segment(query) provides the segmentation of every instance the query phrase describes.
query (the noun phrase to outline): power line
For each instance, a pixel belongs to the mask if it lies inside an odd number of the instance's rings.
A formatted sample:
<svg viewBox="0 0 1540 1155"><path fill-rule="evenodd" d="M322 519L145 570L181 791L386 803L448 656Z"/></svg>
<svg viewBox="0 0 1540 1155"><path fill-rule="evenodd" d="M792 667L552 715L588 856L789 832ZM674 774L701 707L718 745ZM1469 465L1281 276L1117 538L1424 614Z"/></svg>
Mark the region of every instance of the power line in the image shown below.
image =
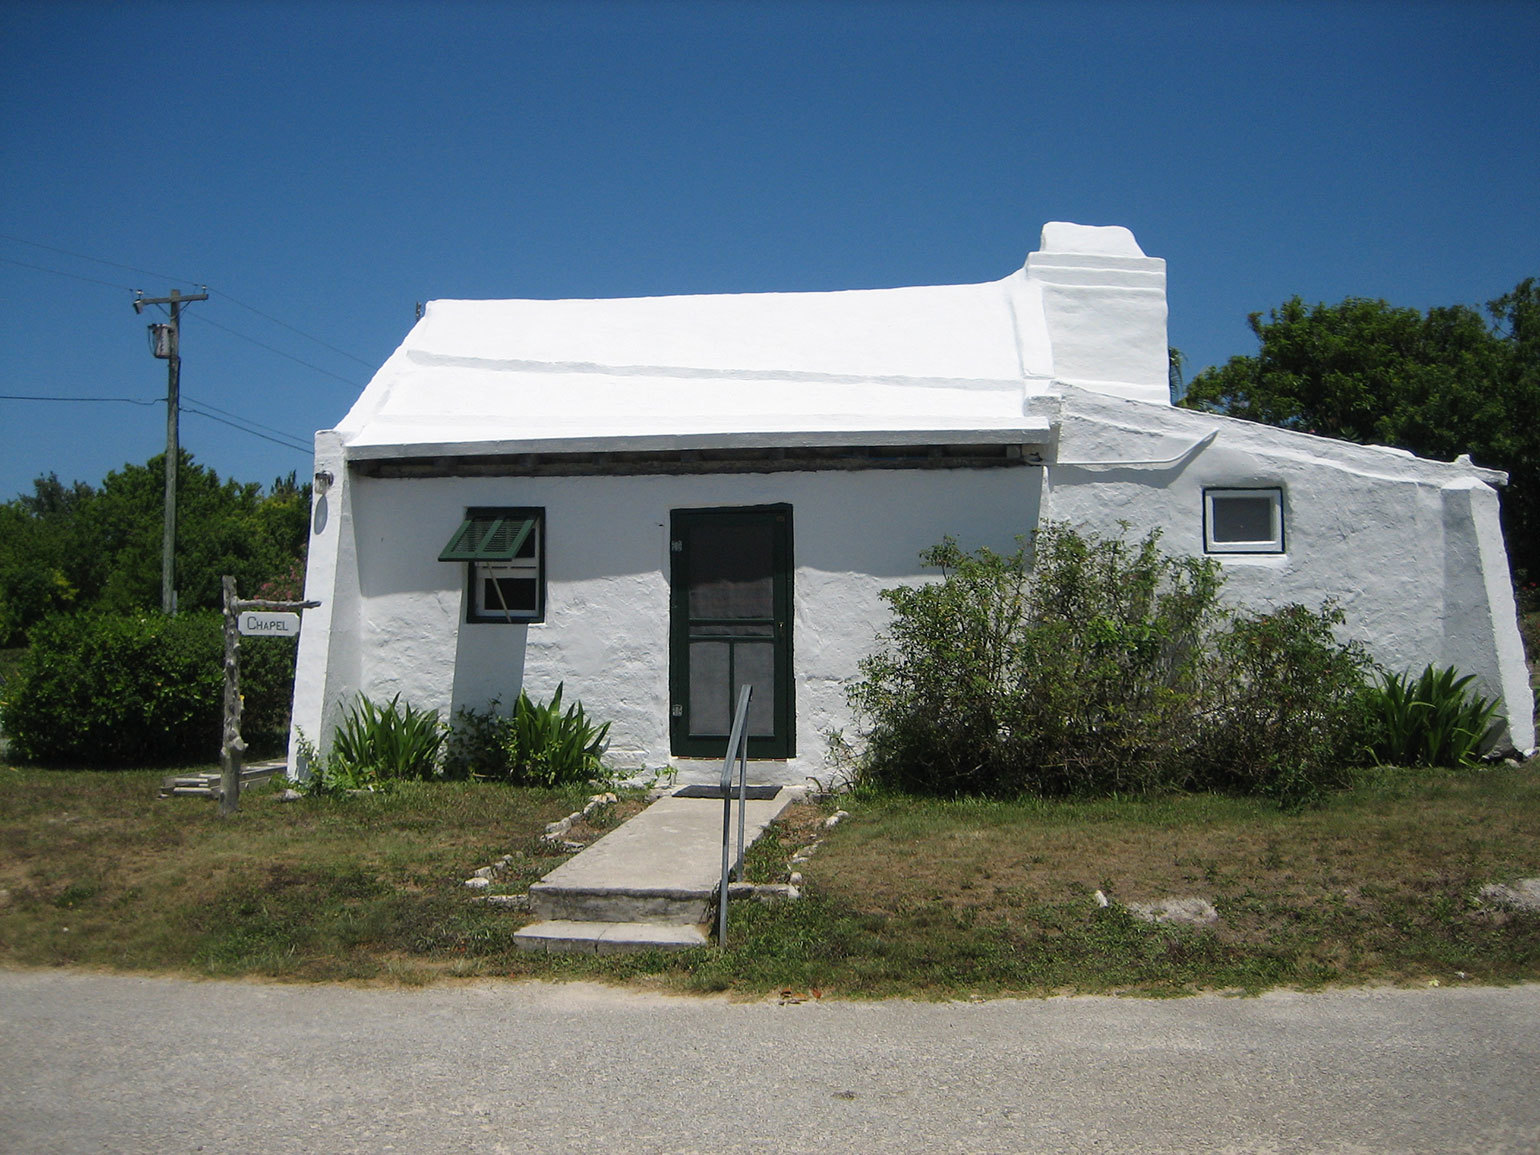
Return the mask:
<svg viewBox="0 0 1540 1155"><path fill-rule="evenodd" d="M90 277L20 261L0 256L0 263L3 263L94 284L130 292L138 291L133 287L121 285Z"/></svg>
<svg viewBox="0 0 1540 1155"><path fill-rule="evenodd" d="M197 322L214 327L312 370L358 389L358 383L265 343L200 315L196 318Z"/></svg>
<svg viewBox="0 0 1540 1155"><path fill-rule="evenodd" d="M97 397L38 395L12 395L0 394L0 400L55 402L125 403L143 406L156 406L163 403L161 399L157 399L148 401L124 397Z"/></svg>
<svg viewBox="0 0 1540 1155"><path fill-rule="evenodd" d="M239 306L265 319L312 341L331 351L356 362L372 370L376 367L374 363L347 352L297 328L275 317L239 300L220 290L213 290L214 294Z"/></svg>
<svg viewBox="0 0 1540 1155"><path fill-rule="evenodd" d="M194 278L179 278L25 239L9 234L0 233L1 239L115 268L123 269L163 280L203 283ZM221 290L213 290L213 294L222 298L329 350L372 370L376 367L374 363L341 349L274 316L244 302ZM128 291L138 291L135 287L121 285L58 270L0 257L0 261L18 266Z"/></svg>
<svg viewBox="0 0 1540 1155"><path fill-rule="evenodd" d="M297 442L303 442L306 438L291 433L286 430L268 426L219 407L203 399L194 399L192 403L238 421L248 424L258 429L262 429Z"/></svg>
<svg viewBox="0 0 1540 1155"><path fill-rule="evenodd" d="M251 436L256 437L307 456L313 455L314 447L299 445L265 434L202 410L184 401L182 411L234 428Z"/></svg>
<svg viewBox="0 0 1540 1155"><path fill-rule="evenodd" d="M246 419L205 402L189 400L182 397L182 410L306 455L312 454L315 447L303 443L299 436ZM0 400L69 403L125 403L143 407L154 407L164 404L164 399L144 400L126 397L0 394Z"/></svg>
<svg viewBox="0 0 1540 1155"><path fill-rule="evenodd" d="M8 234L0 233L0 238L18 243L107 266L134 272L157 279L172 281L195 282L195 278L179 277L147 270L132 266L28 240Z"/></svg>

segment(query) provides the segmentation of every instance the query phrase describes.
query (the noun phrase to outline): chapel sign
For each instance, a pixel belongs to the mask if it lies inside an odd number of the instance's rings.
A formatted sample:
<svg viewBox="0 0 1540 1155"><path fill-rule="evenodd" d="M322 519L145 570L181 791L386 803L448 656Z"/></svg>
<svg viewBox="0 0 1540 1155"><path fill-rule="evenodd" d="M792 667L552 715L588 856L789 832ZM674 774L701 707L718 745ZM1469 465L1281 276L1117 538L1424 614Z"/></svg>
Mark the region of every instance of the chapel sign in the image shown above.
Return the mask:
<svg viewBox="0 0 1540 1155"><path fill-rule="evenodd" d="M244 600L237 597L235 578L227 575L222 578L224 618L224 712L219 813L222 817L234 814L239 806L241 764L246 745L240 733L242 705L239 683L240 636L298 636L301 617L295 611L320 606L318 601L290 601Z"/></svg>
<svg viewBox="0 0 1540 1155"><path fill-rule="evenodd" d="M300 617L297 613L285 612L262 612L246 610L238 613L238 625L239 633L244 636L272 636L297 637L300 630Z"/></svg>

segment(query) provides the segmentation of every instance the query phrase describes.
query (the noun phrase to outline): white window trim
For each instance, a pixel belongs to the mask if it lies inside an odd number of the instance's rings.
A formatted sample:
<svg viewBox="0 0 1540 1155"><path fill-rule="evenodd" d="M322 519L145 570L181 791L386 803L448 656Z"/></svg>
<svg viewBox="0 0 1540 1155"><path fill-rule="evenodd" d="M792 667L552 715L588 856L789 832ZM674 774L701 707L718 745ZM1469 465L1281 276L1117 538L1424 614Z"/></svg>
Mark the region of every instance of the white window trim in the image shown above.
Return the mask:
<svg viewBox="0 0 1540 1155"><path fill-rule="evenodd" d="M1282 554L1286 552L1283 498L1283 488L1279 486L1260 487L1225 487L1205 488L1203 492L1203 531L1205 552L1212 554ZM1214 538L1214 501L1229 498L1253 498L1269 497L1271 535L1267 539L1248 541L1221 541Z"/></svg>
<svg viewBox="0 0 1540 1155"><path fill-rule="evenodd" d="M538 557L530 559L517 559L505 562L471 562L472 620L479 622L516 621L537 621L543 616L542 593L540 586L541 568ZM499 578L522 578L535 582L535 608L524 610L507 607L500 603L487 604L483 596L488 578L495 580Z"/></svg>

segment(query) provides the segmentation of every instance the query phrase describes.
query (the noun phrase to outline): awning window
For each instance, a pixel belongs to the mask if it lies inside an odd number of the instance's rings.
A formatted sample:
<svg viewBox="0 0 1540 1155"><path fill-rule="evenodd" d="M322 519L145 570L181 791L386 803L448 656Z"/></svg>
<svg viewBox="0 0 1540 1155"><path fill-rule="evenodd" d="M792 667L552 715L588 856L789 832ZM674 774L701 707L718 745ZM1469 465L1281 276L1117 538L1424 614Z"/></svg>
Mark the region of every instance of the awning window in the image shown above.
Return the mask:
<svg viewBox="0 0 1540 1155"><path fill-rule="evenodd" d="M534 558L536 549L538 514L522 511L514 516L505 511L486 511L471 510L438 557L445 562L510 562L520 558Z"/></svg>

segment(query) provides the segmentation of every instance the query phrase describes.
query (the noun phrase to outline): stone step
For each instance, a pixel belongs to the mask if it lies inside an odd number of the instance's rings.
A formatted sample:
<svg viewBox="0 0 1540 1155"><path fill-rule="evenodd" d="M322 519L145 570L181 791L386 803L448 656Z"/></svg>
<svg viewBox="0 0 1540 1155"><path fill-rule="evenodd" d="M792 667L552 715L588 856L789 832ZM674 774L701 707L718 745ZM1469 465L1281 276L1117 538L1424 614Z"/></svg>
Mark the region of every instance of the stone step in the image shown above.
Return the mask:
<svg viewBox="0 0 1540 1155"><path fill-rule="evenodd" d="M218 797L221 789L222 771L168 775L163 778L159 797L191 796ZM240 777L243 788L263 783L280 773L286 772L287 764L282 759L243 764Z"/></svg>
<svg viewBox="0 0 1540 1155"><path fill-rule="evenodd" d="M624 922L557 919L535 923L516 931L514 938L516 946L522 950L553 953L628 953L646 950L683 950L706 946L710 941L707 927L701 924L672 925L649 922Z"/></svg>
<svg viewBox="0 0 1540 1155"><path fill-rule="evenodd" d="M529 908L539 921L516 932L515 942L524 950L608 953L653 949L678 950L707 945L721 869L722 845L722 807L720 801L665 796L529 887ZM761 791L772 796L749 801L745 810L745 846L750 845L793 799L790 790ZM732 890L732 896L764 898L762 891L789 889L743 887Z"/></svg>
<svg viewBox="0 0 1540 1155"><path fill-rule="evenodd" d="M621 884L576 886L540 880L529 887L530 911L541 919L568 922L603 922L633 924L692 924L709 922L716 891L709 887L632 887Z"/></svg>
<svg viewBox="0 0 1540 1155"><path fill-rule="evenodd" d="M717 887L688 890L651 890L618 886L578 889L537 882L530 886L527 901L529 910L541 919L562 921L673 924L712 923L717 899ZM751 900L765 902L798 897L798 888L784 884L758 885L733 881L729 888L730 901Z"/></svg>

